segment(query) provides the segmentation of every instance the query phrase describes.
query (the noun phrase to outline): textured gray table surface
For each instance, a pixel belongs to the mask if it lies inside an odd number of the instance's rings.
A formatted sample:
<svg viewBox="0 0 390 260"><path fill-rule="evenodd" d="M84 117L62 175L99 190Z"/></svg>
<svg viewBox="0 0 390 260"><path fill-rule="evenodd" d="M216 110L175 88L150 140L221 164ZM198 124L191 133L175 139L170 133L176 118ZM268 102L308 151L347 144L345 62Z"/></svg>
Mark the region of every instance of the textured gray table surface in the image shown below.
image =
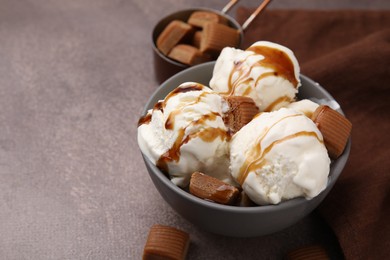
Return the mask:
<svg viewBox="0 0 390 260"><path fill-rule="evenodd" d="M156 223L175 226L192 234L189 259L279 259L288 251L298 246L315 243L325 244L331 252L337 252L337 244L326 226L315 213L285 231L264 237L248 239L237 239L218 236L200 230L178 216L163 200L154 188L141 159L136 142L136 125L142 106L157 86L152 70L151 31L155 23L163 16L178 9L199 6L221 9L227 1L163 0L80 0L76 1L32 0L0 0L0 259L140 259L149 228ZM270 8L370 8L389 7L387 1L354 1L328 1L320 6L318 1L291 1L273 1ZM255 7L258 1L244 1L240 4Z"/></svg>

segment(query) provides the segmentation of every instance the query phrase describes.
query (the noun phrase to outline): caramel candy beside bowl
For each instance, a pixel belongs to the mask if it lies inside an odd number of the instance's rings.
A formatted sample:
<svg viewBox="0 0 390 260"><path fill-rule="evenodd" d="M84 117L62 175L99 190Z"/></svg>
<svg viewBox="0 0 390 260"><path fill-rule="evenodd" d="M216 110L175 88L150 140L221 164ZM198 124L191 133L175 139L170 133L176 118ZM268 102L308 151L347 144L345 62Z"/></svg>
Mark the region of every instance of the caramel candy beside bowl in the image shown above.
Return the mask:
<svg viewBox="0 0 390 260"><path fill-rule="evenodd" d="M211 9L205 8L195 8L193 9L188 9L179 11L171 14L165 17L158 22L154 28L152 33L152 37L154 57L153 63L154 67L154 71L155 77L158 83L162 83L170 77L184 69L188 68L190 66L171 59L162 53L157 47L157 40L159 36L162 32L168 25L171 21L176 20L187 22L189 18L194 12L201 11L209 12L217 14L227 20L227 24L232 28L239 30L239 39L237 47L239 47L242 41L243 37L243 33L241 27L236 20L229 16L219 11Z"/></svg>
<svg viewBox="0 0 390 260"><path fill-rule="evenodd" d="M303 198L297 198L282 202L276 205L243 207L219 204L199 198L180 188L170 181L168 177L151 162L147 157L143 155L144 162L151 180L165 201L180 215L196 226L204 230L214 233L228 236L239 237L255 237L273 233L284 229L293 225L306 216L318 206L331 190L342 171L348 159L351 146L351 142L349 138L346 148L339 158L333 161L330 166L330 172L326 188L317 196L310 200ZM164 99L168 93L181 84L188 81L197 82L201 84L208 85L211 78L215 62L208 62L199 65L193 66L173 76L162 84L152 95L142 111L142 116L160 100ZM301 85L298 96L299 99L312 98L330 103L337 103L329 93L316 83L303 75L300 75L302 86ZM343 113L341 109L337 109L338 112Z"/></svg>
<svg viewBox="0 0 390 260"><path fill-rule="evenodd" d="M170 226L166 226L157 224L151 227L144 249L143 260L167 259L178 260L184 260L186 257L190 241L189 240L189 234L183 231Z"/></svg>

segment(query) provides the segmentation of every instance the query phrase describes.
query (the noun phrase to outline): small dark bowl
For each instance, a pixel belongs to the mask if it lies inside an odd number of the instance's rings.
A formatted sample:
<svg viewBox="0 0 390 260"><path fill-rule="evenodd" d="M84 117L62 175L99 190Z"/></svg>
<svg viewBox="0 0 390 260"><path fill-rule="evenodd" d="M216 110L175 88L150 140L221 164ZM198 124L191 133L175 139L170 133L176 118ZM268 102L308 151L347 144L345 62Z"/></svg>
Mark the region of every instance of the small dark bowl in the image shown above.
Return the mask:
<svg viewBox="0 0 390 260"><path fill-rule="evenodd" d="M161 84L164 81L175 74L191 66L176 61L169 58L158 50L156 43L157 39L160 34L169 23L174 20L180 20L186 22L192 13L196 11L206 11L215 13L228 19L228 25L233 28L239 30L240 36L239 44L240 46L243 38L243 32L241 27L236 20L226 14L219 11L213 9L203 8L196 8L192 9L188 9L179 11L171 14L160 20L154 28L152 33L152 37L154 56L154 71L156 80Z"/></svg>
<svg viewBox="0 0 390 260"><path fill-rule="evenodd" d="M273 205L249 207L243 207L223 205L204 200L194 196L175 185L147 158L143 155L144 161L149 174L155 186L165 201L178 213L183 217L195 225L210 232L223 235L237 237L251 237L260 236L276 232L284 229L294 224L306 216L318 206L332 189L343 169L348 159L351 147L351 141L349 140L343 154L336 160L332 161L326 189L317 196L310 200L303 198L297 198L285 201L277 205ZM154 92L144 108L143 115L154 106L157 101L165 98L167 94L182 83L189 81L198 82L207 86L211 78L215 61L195 66L194 66L177 74L166 81ZM341 113L343 113L338 104L330 94L317 83L302 74L300 77L302 85L299 90L299 99L310 98L317 100L321 103L328 104Z"/></svg>

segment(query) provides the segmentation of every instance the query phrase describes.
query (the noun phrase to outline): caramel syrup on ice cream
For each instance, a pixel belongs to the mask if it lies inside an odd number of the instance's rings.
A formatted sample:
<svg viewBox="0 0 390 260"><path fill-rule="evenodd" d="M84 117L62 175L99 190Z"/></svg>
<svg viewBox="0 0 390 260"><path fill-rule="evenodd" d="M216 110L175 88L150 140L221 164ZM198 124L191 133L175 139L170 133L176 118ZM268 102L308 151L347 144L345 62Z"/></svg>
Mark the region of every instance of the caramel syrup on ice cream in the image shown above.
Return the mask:
<svg viewBox="0 0 390 260"><path fill-rule="evenodd" d="M293 63L287 54L281 50L270 47L262 46L251 46L246 50L255 53L249 56L243 61L236 61L232 70L229 76L228 85L228 91L220 94L229 95L234 95L237 87L246 87L242 94L243 96L247 96L252 90L251 85L256 86L260 80L269 76L277 76L282 77L291 82L294 87L298 87L298 82L295 76ZM255 79L250 76L252 70L257 67L264 67L272 69L272 71L264 73L262 75ZM282 96L270 104L264 111L270 111L281 102L288 102L292 101L290 97L286 96ZM248 67L244 61L254 55L262 55L264 58L258 61L252 66ZM233 79L233 75L238 75L234 81Z"/></svg>
<svg viewBox="0 0 390 260"><path fill-rule="evenodd" d="M138 123L138 127L144 124L149 124L151 120L151 114L147 113L149 114L147 114L139 119Z"/></svg>
<svg viewBox="0 0 390 260"><path fill-rule="evenodd" d="M200 118L191 122L186 126L177 130L177 136L171 148L160 157L156 163L157 167L166 172L168 171L167 163L171 161L179 161L180 157L180 148L194 138L200 138L205 142L212 142L219 137L222 140L230 139L230 134L223 129L211 127L206 127L201 130L188 135L186 135L186 128L198 125L205 125L207 121L213 121L217 119L217 117L222 117L219 113L211 111L210 113L202 115ZM153 110L159 110L163 112L169 99L181 93L184 93L192 91L203 91L203 86L197 83L177 88L168 94L164 100L164 101L159 102L154 106ZM166 120L164 126L166 130L174 130L176 116L180 114L182 110L178 109L171 112ZM193 105L197 103L201 102L202 98L210 94L209 92L203 92L191 102L187 103L186 107ZM151 113L149 113L139 120L138 125L151 123Z"/></svg>
<svg viewBox="0 0 390 260"><path fill-rule="evenodd" d="M262 46L252 46L247 49L247 51L251 51L259 55L261 55L265 58L258 62L260 66L272 68L275 72L270 72L270 74L274 74L276 76L280 76L286 79L292 83L297 88L298 82L295 77L294 66L291 60L286 53L280 50L273 48Z"/></svg>
<svg viewBox="0 0 390 260"><path fill-rule="evenodd" d="M266 147L262 147L261 144L262 142L273 127L285 120L292 117L305 116L301 114L293 114L295 115L290 115L282 118L269 127L265 129L264 133L256 140L254 148L250 151L243 165L241 166L237 180L242 186L246 178L250 172L254 172L262 167L267 164L267 162L264 157L271 151L274 146L284 142L301 136L314 137L320 142L323 143L323 141L315 132L309 131L302 131L289 135L283 137L283 138L275 140L271 144Z"/></svg>

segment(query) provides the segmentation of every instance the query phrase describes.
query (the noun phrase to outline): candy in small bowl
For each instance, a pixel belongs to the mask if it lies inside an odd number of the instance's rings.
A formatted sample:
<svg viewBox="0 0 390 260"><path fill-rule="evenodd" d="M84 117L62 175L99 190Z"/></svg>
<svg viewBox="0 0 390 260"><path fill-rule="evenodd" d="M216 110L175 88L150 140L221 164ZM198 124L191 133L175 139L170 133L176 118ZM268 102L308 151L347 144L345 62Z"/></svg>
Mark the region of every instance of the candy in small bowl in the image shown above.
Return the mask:
<svg viewBox="0 0 390 260"><path fill-rule="evenodd" d="M152 33L152 39L154 55L154 71L157 81L161 83L176 73L191 66L210 61L216 60L221 50L225 47L234 47L239 48L243 42L244 32L268 5L272 0L264 0L241 26L236 20L227 14L230 9L239 1L236 0L230 0L221 11L208 8L194 8L177 11L166 16L159 21L155 26Z"/></svg>

